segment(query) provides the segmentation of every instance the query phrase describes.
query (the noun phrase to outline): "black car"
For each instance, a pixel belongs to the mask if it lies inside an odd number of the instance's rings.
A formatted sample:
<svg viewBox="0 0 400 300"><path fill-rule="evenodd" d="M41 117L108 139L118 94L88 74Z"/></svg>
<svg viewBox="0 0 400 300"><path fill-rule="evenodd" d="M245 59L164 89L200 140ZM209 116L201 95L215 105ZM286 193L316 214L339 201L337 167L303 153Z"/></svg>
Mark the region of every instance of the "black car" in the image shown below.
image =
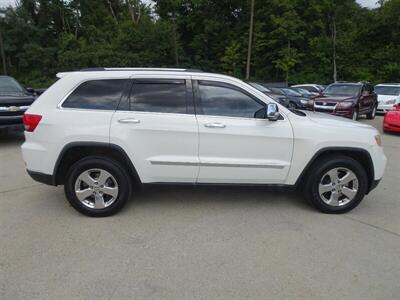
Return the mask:
<svg viewBox="0 0 400 300"><path fill-rule="evenodd" d="M34 101L36 97L34 94L34 90L30 89L26 89L21 86L14 78L7 76L0 76L0 128L15 127L22 126L22 118L24 113Z"/></svg>
<svg viewBox="0 0 400 300"><path fill-rule="evenodd" d="M271 89L264 86L258 83L253 82L249 82L247 83L261 92L265 94L282 105L286 107L289 107L289 101L285 95L281 94L277 94L271 91Z"/></svg>
<svg viewBox="0 0 400 300"><path fill-rule="evenodd" d="M310 101L308 98L304 97L298 92L289 88L274 88L272 87L268 89L270 89L272 93L279 94L285 96L288 100L289 102L288 107L292 109L310 109Z"/></svg>

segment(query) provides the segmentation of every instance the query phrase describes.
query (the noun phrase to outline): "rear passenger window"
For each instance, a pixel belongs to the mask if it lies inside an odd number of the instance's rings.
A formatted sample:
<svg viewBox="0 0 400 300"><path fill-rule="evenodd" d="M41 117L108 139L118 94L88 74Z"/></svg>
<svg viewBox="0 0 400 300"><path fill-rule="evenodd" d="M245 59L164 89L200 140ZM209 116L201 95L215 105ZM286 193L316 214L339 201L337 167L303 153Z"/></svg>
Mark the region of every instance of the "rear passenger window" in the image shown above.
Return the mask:
<svg viewBox="0 0 400 300"><path fill-rule="evenodd" d="M162 79L158 80L150 79L135 79L131 92L130 99L130 107L132 111L153 112L187 114L186 95L186 89L185 80L166 80Z"/></svg>
<svg viewBox="0 0 400 300"><path fill-rule="evenodd" d="M126 79L109 79L107 80L95 80L84 82L73 91L64 102L62 105L63 108L74 108L108 110L115 110L117 107L123 91L124 86L127 81Z"/></svg>

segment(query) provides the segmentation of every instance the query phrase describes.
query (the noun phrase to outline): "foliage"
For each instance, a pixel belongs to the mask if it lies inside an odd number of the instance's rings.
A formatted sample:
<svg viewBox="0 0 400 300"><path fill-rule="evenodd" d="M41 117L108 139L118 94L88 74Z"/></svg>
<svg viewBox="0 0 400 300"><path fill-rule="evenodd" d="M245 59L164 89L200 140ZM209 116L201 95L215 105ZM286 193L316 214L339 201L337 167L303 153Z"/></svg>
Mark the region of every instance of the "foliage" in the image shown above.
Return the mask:
<svg viewBox="0 0 400 300"><path fill-rule="evenodd" d="M0 29L2 33L8 73L27 85L37 87L45 87L53 82L57 72L100 66L119 67L176 67L176 54L180 67L199 68L207 71L220 72L243 78L245 74L250 12L250 0L153 0L151 5L139 0L20 0L18 6L7 8L4 17L0 17ZM333 45L332 32L334 23L337 29L336 56L338 79L352 81L367 80L372 82L391 81L400 81L400 0L380 1L380 6L374 10L362 8L353 0L276 0L264 1L256 0L253 49L251 68L252 79L259 81L277 81L330 83L333 77Z"/></svg>

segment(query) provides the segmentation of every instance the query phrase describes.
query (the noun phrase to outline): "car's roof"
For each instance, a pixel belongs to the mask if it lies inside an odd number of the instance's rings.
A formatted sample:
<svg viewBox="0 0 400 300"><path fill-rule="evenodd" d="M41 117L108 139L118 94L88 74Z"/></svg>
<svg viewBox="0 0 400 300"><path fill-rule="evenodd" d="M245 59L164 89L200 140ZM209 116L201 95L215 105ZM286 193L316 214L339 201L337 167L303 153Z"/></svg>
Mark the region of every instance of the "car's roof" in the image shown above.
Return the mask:
<svg viewBox="0 0 400 300"><path fill-rule="evenodd" d="M396 87L400 86L400 83L383 83L375 85L376 86L391 86Z"/></svg>
<svg viewBox="0 0 400 300"><path fill-rule="evenodd" d="M358 82L359 83L349 82L337 82L330 84L333 85L353 85L355 86L364 85L364 83Z"/></svg>
<svg viewBox="0 0 400 300"><path fill-rule="evenodd" d="M188 69L166 68L88 68L74 71L57 73L56 77L61 78L66 76L72 74L78 75L87 78L96 77L100 77L105 75L109 76L118 75L133 75L137 74L150 75L184 75L200 75L218 77L222 77L239 80L233 77L221 74L215 73L210 73L204 72L200 70L194 69Z"/></svg>

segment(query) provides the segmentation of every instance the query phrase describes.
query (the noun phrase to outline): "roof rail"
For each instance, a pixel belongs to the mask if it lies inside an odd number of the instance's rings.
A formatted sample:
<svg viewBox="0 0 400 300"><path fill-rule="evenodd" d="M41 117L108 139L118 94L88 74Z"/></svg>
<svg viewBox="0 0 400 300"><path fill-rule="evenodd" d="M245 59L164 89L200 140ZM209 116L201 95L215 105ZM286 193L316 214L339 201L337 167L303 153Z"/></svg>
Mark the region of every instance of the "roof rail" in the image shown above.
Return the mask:
<svg viewBox="0 0 400 300"><path fill-rule="evenodd" d="M78 70L83 72L98 71L160 71L179 72L203 72L202 70L196 69L166 68L129 68L131 67L123 68L110 68L100 67L96 67L94 68L85 68L80 70Z"/></svg>

